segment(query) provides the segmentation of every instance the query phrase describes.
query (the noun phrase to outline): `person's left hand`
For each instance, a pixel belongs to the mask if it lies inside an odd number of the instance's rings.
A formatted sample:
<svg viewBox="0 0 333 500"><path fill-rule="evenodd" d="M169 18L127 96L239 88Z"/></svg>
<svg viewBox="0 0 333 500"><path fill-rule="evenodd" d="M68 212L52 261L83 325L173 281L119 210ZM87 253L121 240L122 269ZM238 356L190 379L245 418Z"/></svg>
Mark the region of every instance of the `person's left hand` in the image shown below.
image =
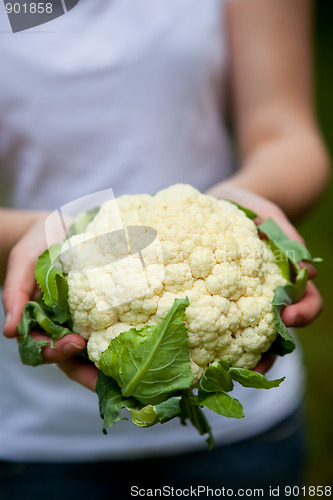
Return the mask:
<svg viewBox="0 0 333 500"><path fill-rule="evenodd" d="M305 243L303 239L281 209L277 205L266 199L250 191L243 189L234 187L226 183L225 188L221 185L208 191L207 194L232 201L252 210L260 216L254 222L258 225L268 218L272 218L280 227L289 238L300 242L305 245ZM287 327L304 327L313 322L323 309L323 300L317 288L311 280L316 276L316 269L310 264L302 262L299 267L307 267L309 278L304 296L296 303L284 308L281 314L282 320ZM264 373L273 365L276 356L264 354L261 360L253 370Z"/></svg>

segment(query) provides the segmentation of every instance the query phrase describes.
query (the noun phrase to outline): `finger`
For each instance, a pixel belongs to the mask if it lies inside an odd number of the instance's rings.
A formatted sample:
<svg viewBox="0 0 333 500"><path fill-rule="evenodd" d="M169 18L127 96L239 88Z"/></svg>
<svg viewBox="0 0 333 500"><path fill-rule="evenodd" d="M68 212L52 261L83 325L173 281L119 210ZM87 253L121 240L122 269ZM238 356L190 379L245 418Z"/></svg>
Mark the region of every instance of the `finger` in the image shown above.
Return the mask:
<svg viewBox="0 0 333 500"><path fill-rule="evenodd" d="M264 354L262 358L259 362L253 369L253 371L255 371L259 373L264 374L272 367L275 361L277 356L272 354Z"/></svg>
<svg viewBox="0 0 333 500"><path fill-rule="evenodd" d="M3 334L8 337L13 337L17 335L16 327L20 320L24 304L32 299L36 285L34 274L35 265L39 255L47 248L46 236L44 227L45 223L43 218L32 227L19 242L13 248L9 256L7 268L7 273L4 288L3 301L6 317Z"/></svg>
<svg viewBox="0 0 333 500"><path fill-rule="evenodd" d="M311 323L321 313L323 306L323 300L319 292L313 282L309 281L306 288L306 292L303 298L295 304L288 306L282 311L281 316L282 320L287 327L304 327Z"/></svg>
<svg viewBox="0 0 333 500"><path fill-rule="evenodd" d="M43 340L44 341L49 341L49 345L42 348L42 354L44 363L56 363L67 360L80 352L84 349L86 345L86 341L80 336L76 334L71 334L64 337L54 342L55 348L51 348L51 342L50 338L43 334L39 332L31 332L30 335L37 341Z"/></svg>
<svg viewBox="0 0 333 500"><path fill-rule="evenodd" d="M92 363L88 363L75 358L73 358L67 361L63 361L58 363L58 367L71 379L79 383L90 390L95 391L98 375L98 371L96 367Z"/></svg>
<svg viewBox="0 0 333 500"><path fill-rule="evenodd" d="M3 299L3 303L6 316L3 333L7 337L13 337L17 336L17 324L19 323L24 305L29 301L35 286L34 275L35 259L25 252L24 246L22 245L13 248L8 261L7 274L4 287Z"/></svg>
<svg viewBox="0 0 333 500"><path fill-rule="evenodd" d="M308 277L309 279L313 279L316 277L317 273L317 271L315 267L311 264L307 262L303 261L298 263L299 267L303 269L303 268L307 268L308 270Z"/></svg>

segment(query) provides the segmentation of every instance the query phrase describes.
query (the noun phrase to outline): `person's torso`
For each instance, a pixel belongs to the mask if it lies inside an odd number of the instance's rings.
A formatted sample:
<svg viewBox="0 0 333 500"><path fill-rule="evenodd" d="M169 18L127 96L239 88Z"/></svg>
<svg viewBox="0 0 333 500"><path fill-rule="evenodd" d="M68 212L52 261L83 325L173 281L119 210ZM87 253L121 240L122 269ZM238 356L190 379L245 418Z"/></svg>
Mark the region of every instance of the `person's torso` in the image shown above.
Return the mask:
<svg viewBox="0 0 333 500"><path fill-rule="evenodd" d="M180 0L176 2L148 0L94 1L82 0L75 8L60 18L34 29L16 33L0 33L0 56L2 67L0 82L0 164L2 180L9 185L13 204L22 208L53 208L82 195L108 187L113 189L116 195L126 193L153 192L176 182L188 182L202 190L231 174L231 154L223 119L227 57L223 28L223 0ZM9 26L6 14L2 12L0 31Z"/></svg>
<svg viewBox="0 0 333 500"><path fill-rule="evenodd" d="M52 209L86 194L111 187L115 194L147 192L152 193L175 182L187 182L202 190L230 175L232 171L231 150L223 118L226 94L226 75L227 57L223 16L224 0L117 0L81 0L73 10L48 24L22 33L11 34L3 3L0 6L0 177L13 207ZM205 446L204 440L191 426L183 427L176 421L142 431L127 421L118 422L106 437L102 433L96 396L68 379L55 366L29 367L20 364L16 342L1 337L0 408L0 455L5 460L81 460L130 457L178 452ZM217 443L239 439L269 425L287 412L299 387L297 360L277 367L278 376L287 375L288 384L270 394L252 393L240 395L248 417L243 421L229 421L209 412L209 417Z"/></svg>

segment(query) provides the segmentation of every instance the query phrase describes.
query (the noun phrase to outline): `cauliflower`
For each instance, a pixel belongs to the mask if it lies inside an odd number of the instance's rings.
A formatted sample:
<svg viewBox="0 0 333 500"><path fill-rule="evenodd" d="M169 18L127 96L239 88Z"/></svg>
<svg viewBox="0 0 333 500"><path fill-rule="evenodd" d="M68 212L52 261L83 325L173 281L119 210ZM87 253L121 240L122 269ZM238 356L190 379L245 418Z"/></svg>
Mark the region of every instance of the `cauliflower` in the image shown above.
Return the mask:
<svg viewBox="0 0 333 500"><path fill-rule="evenodd" d="M103 204L94 220L88 225L86 232L72 237L63 246L63 252L60 257L69 287L69 303L73 324L73 330L88 339L88 356L97 366L100 358L112 339L133 327L137 328L160 323L170 309L175 299L188 297L189 305L185 313L191 369L193 374L193 385L197 385L208 365L224 359L234 366L244 368L253 368L270 347L277 335L272 307L272 302L276 288L286 283L270 249L259 237L255 224L234 204L205 195L189 185L177 184L159 192L154 196L145 195L125 196L118 198L118 208L124 227L136 225L155 228L159 237L142 252L146 266L143 274L139 253L106 265L109 248L100 244L100 235L114 230L110 213L114 205L112 200ZM77 254L83 255L85 248L85 242L89 242L88 257L84 263L85 269L93 265L93 271L77 272ZM131 301L127 300L135 288L139 297ZM77 253L65 252L70 247L77 249ZM120 305L114 305L114 300L121 298Z"/></svg>
<svg viewBox="0 0 333 500"><path fill-rule="evenodd" d="M201 434L209 433L208 443L212 446L211 430L200 408L205 407L225 417L240 418L244 416L240 402L229 395L236 382L246 387L264 389L277 388L283 379L270 380L252 369L267 351L282 355L293 351L295 344L279 315L285 306L297 301L304 292L307 281L307 269L298 267L301 260L315 262L306 248L296 241L291 241L270 218L258 227L253 222L256 214L231 202L205 195L189 185L177 184L152 196L146 194L125 196L107 202L97 209L79 214L62 245L53 245L40 256L36 265L35 276L42 293L39 298L26 304L18 327L20 355L23 363L35 366L43 362L42 349L48 342L34 339L29 334L31 328L40 327L51 339L51 345L60 338L75 331L87 340L87 356L98 368L97 392L104 430L119 420L122 407L127 409L136 425L147 427L179 417L184 424L189 419Z"/></svg>

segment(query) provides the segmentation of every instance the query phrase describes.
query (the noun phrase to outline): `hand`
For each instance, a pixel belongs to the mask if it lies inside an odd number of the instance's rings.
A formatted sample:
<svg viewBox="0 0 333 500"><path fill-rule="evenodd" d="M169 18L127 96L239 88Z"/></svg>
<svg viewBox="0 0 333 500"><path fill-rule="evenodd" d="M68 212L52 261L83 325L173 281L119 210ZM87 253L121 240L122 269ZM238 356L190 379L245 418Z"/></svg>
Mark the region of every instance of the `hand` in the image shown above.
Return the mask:
<svg viewBox="0 0 333 500"><path fill-rule="evenodd" d="M35 223L11 251L8 262L6 279L4 286L3 301L6 317L3 334L9 338L18 337L17 328L25 304L29 301L35 299L39 292L34 277L34 267L39 256L47 247L45 232L45 217ZM86 342L80 335L71 334L55 342L56 350L49 346L43 347L43 358L45 363L56 363L70 378L74 378L87 387L94 390L97 379L97 370L94 365L82 362L73 357L85 348ZM34 331L30 334L37 340L50 341L48 337L39 332Z"/></svg>
<svg viewBox="0 0 333 500"><path fill-rule="evenodd" d="M272 218L281 228L289 238L305 244L305 242L283 212L278 206L266 199L250 191L232 186L232 184L226 182L224 187L223 183L209 190L207 194L232 201L252 210L260 216L254 221L258 225L268 218ZM307 267L309 274L309 280L307 284L305 294L303 298L295 304L289 306L284 309L281 314L282 320L287 327L303 327L313 322L320 313L323 306L323 301L319 292L311 280L316 276L316 269L310 264L302 262L299 267ZM275 356L265 354L254 370L264 374L274 363Z"/></svg>

